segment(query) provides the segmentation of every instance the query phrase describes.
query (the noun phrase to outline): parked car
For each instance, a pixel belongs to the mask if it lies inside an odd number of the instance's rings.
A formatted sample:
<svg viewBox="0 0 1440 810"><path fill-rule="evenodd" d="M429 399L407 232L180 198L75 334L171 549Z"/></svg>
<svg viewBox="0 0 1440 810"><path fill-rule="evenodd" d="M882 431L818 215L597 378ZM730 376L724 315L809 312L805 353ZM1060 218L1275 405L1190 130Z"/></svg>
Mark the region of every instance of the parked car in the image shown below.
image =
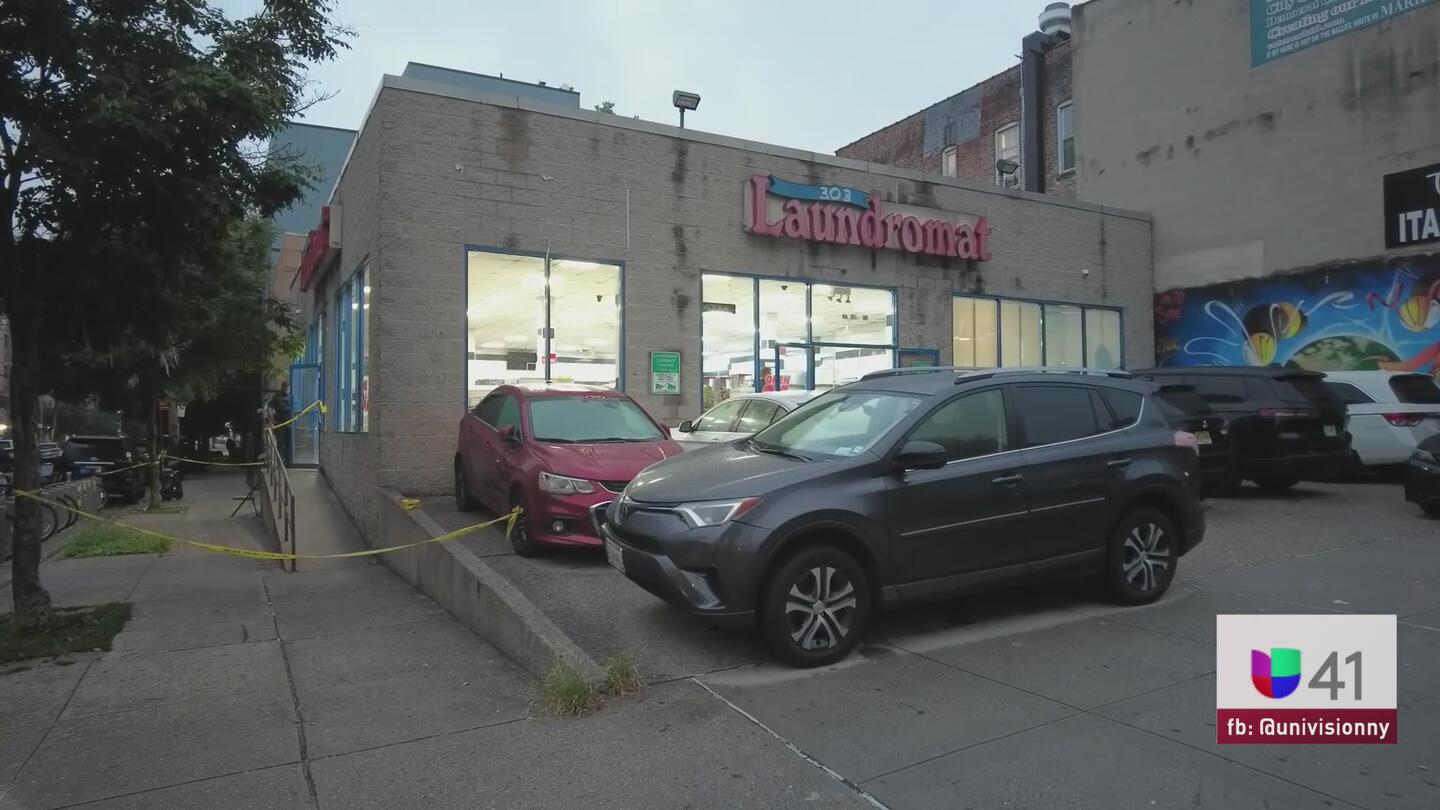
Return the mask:
<svg viewBox="0 0 1440 810"><path fill-rule="evenodd" d="M752 435L815 397L819 392L807 390L791 390L779 392L749 393L733 395L696 419L683 421L677 428L675 438L687 450L710 444L722 443Z"/></svg>
<svg viewBox="0 0 1440 810"><path fill-rule="evenodd" d="M1405 483L1405 495L1407 501L1418 504L1429 517L1440 518L1440 433L1428 437L1420 441L1406 466Z"/></svg>
<svg viewBox="0 0 1440 810"><path fill-rule="evenodd" d="M122 501L138 501L144 496L147 484L146 467L138 466L143 460L141 451L126 436L112 435L73 435L66 440L62 448L63 461L71 477L77 479L99 475L108 499L118 499Z"/></svg>
<svg viewBox="0 0 1440 810"><path fill-rule="evenodd" d="M1128 604L1152 603L1168 589L1179 558L1201 541L1205 527L1200 505L1196 438L1171 426L1154 401L1153 387L1121 373L1064 373L1019 369L950 373L898 369L831 390L750 438L661 462L642 472L611 505L595 510L609 562L650 593L716 621L757 625L773 651L785 663L806 668L838 661L862 638L871 613L879 608L1060 574L1099 575L1116 601Z"/></svg>
<svg viewBox="0 0 1440 810"><path fill-rule="evenodd" d="M548 546L600 546L590 513L591 506L612 500L645 467L682 453L680 446L669 438L668 431L627 396L612 390L576 385L553 384L536 386L500 385L462 418L454 464L455 497L458 508L467 511L483 506L499 514L521 506L525 515L510 534L515 552L526 557L539 554Z"/></svg>
<svg viewBox="0 0 1440 810"><path fill-rule="evenodd" d="M1157 385L1155 403L1175 427L1193 434L1197 440L1200 468L1199 472L1203 486L1202 493L1210 489L1226 487L1231 476L1231 470L1234 463L1232 442L1228 425L1195 390L1192 386L1174 383Z"/></svg>
<svg viewBox="0 0 1440 810"><path fill-rule="evenodd" d="M1182 384L1191 386L1229 426L1234 462L1223 491L1232 495L1246 479L1269 491L1284 491L1302 479L1332 480L1345 474L1353 465L1344 407L1325 385L1322 373L1287 368L1234 366L1230 367L1170 367L1135 371L1135 376L1164 384Z"/></svg>
<svg viewBox="0 0 1440 810"><path fill-rule="evenodd" d="M1423 374L1380 371L1326 372L1325 384L1347 408L1353 452L1359 465L1368 467L1406 464L1420 441L1440 432L1440 388L1430 376Z"/></svg>
<svg viewBox="0 0 1440 810"><path fill-rule="evenodd" d="M38 443L40 461L38 471L38 482L42 487L53 483L58 477L57 463L60 459L61 453L59 446L49 442ZM13 485L14 468L13 439L0 439L0 487L9 487Z"/></svg>

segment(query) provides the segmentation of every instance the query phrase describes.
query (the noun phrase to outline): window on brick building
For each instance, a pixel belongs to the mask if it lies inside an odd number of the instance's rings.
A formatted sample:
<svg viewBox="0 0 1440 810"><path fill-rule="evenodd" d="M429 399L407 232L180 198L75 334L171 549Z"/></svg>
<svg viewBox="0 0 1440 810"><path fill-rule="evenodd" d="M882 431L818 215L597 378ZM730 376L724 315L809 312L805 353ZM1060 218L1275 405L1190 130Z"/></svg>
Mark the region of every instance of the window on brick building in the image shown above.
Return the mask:
<svg viewBox="0 0 1440 810"><path fill-rule="evenodd" d="M1018 187L1020 183L1020 169L1010 174L1005 174L999 171L998 166L999 161L1003 160L1010 161L1018 165L1020 161L1020 129L1018 123L1012 123L995 131L996 184L1008 188Z"/></svg>
<svg viewBox="0 0 1440 810"><path fill-rule="evenodd" d="M1074 171L1076 167L1073 102L1068 100L1058 106L1056 115L1058 142L1057 157L1058 173L1062 175Z"/></svg>
<svg viewBox="0 0 1440 810"><path fill-rule="evenodd" d="M943 150L942 170L944 175L952 177L957 176L958 169L957 162L957 147L953 146L948 146Z"/></svg>

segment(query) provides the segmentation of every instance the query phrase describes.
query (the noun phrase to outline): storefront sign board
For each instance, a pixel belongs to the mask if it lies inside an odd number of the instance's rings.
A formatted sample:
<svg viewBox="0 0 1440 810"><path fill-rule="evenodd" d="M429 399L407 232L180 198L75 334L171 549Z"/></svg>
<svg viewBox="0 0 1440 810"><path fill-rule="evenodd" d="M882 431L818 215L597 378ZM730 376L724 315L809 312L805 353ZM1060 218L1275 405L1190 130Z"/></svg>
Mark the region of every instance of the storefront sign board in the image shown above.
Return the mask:
<svg viewBox="0 0 1440 810"><path fill-rule="evenodd" d="M1385 247L1393 248L1440 242L1440 163L1391 174L1384 176Z"/></svg>
<svg viewBox="0 0 1440 810"><path fill-rule="evenodd" d="M1437 2L1437 0L1251 0L1250 20L1252 55L1252 66L1259 66L1276 59Z"/></svg>

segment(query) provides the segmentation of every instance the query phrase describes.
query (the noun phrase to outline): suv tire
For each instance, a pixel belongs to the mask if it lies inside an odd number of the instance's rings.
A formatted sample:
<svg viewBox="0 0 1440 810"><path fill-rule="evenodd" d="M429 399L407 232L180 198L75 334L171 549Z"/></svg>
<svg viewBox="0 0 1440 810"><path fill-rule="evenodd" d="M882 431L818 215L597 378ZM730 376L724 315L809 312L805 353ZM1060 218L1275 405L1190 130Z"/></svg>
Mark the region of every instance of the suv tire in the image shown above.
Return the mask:
<svg viewBox="0 0 1440 810"><path fill-rule="evenodd" d="M463 461L457 457L454 463L455 507L462 512L474 512L480 506L469 489L465 474Z"/></svg>
<svg viewBox="0 0 1440 810"><path fill-rule="evenodd" d="M1151 506L1141 506L1132 509L1118 522L1111 536L1107 549L1104 578L1107 591L1114 601L1127 605L1141 605L1156 602L1167 590L1174 578L1181 538L1171 519L1164 511Z"/></svg>
<svg viewBox="0 0 1440 810"><path fill-rule="evenodd" d="M760 629L770 649L783 662L793 667L808 668L831 664L845 658L864 635L872 609L872 593L866 573L851 555L833 546L824 545L807 547L783 559L767 582L761 595L759 617Z"/></svg>
<svg viewBox="0 0 1440 810"><path fill-rule="evenodd" d="M1298 483L1298 478L1287 476L1280 476L1278 477L1264 477L1255 479L1256 485L1262 490L1266 492L1275 493L1286 491Z"/></svg>
<svg viewBox="0 0 1440 810"><path fill-rule="evenodd" d="M523 510L520 519L515 522L514 527L510 534L510 542L515 553L522 557L536 557L542 555L545 549L541 544L534 540L530 529L532 516L526 503L523 491L518 489L512 492L510 499L510 506L512 511L517 507Z"/></svg>

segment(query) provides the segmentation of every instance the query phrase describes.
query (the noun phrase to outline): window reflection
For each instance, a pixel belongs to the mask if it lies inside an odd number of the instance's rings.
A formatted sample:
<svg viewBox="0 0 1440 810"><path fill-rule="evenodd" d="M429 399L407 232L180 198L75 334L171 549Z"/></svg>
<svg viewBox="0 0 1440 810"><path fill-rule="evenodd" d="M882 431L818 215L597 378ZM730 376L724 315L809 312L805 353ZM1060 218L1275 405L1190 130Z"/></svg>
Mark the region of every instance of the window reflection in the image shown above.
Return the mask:
<svg viewBox="0 0 1440 810"><path fill-rule="evenodd" d="M1044 338L1045 364L1049 366L1070 367L1079 367L1084 365L1082 324L1081 309L1075 306L1052 304L1046 304L1044 308Z"/></svg>
<svg viewBox="0 0 1440 810"><path fill-rule="evenodd" d="M1087 366L1100 369L1117 369L1123 366L1121 327L1120 313L1113 310L1090 308L1085 310L1085 328L1086 336Z"/></svg>
<svg viewBox="0 0 1440 810"><path fill-rule="evenodd" d="M1035 303L1007 300L1002 300L1000 304L1001 342L1001 367L1040 366L1044 364L1041 328L1041 306Z"/></svg>

